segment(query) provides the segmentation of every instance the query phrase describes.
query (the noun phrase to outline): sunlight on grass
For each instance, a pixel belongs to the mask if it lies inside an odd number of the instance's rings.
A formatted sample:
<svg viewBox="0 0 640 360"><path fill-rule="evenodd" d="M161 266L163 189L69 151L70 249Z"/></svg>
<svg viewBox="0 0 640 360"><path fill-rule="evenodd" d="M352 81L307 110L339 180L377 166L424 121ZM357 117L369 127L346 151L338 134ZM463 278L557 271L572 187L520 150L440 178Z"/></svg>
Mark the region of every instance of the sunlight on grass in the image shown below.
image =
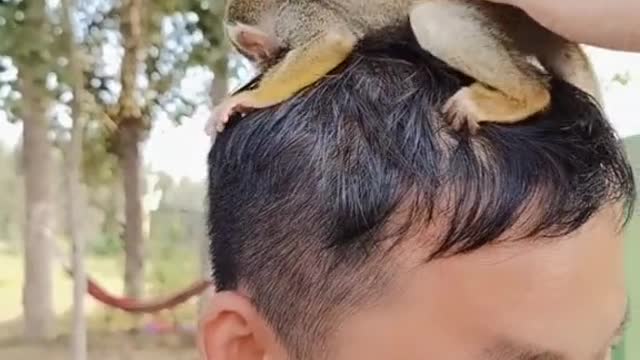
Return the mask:
<svg viewBox="0 0 640 360"><path fill-rule="evenodd" d="M23 275L23 262L21 257L17 255L5 253L0 253L0 298L0 322L9 321L21 316L22 309L21 298ZM104 258L91 258L87 260L87 270L102 284L116 293L119 293L122 286L122 281L115 260ZM62 315L70 310L72 302L72 281L57 263L54 267L54 273L53 277L54 285L54 291L53 295L54 303L54 310L56 315ZM93 309L96 304L91 300L87 303L88 309Z"/></svg>
<svg viewBox="0 0 640 360"><path fill-rule="evenodd" d="M89 329L97 331L123 331L151 321L167 324L195 324L197 298L170 311L165 311L158 314L135 317L122 311L111 309L87 296L85 300ZM151 251L147 275L147 298L161 297L183 288L195 280L199 265L194 256L186 252L174 251L170 255L164 254L157 255L155 251ZM22 311L21 296L23 276L23 264L21 255L0 251L0 326L3 326L0 337L5 339L19 336L21 323L20 319ZM121 271L123 261L117 257L89 257L86 263L88 272L102 287L115 296L121 295L123 287ZM59 334L66 334L70 327L72 303L72 280L62 269L60 264L55 263L53 270L54 291L53 296L55 314L58 320Z"/></svg>
<svg viewBox="0 0 640 360"><path fill-rule="evenodd" d="M631 300L631 324L627 329L625 345L626 349L626 359L631 360L635 360L640 359L640 263L639 259L640 253L640 214L636 213L632 222L630 223L626 233L626 238L627 242L625 251L626 255L625 261L626 271L628 277L627 282L629 286L629 293Z"/></svg>

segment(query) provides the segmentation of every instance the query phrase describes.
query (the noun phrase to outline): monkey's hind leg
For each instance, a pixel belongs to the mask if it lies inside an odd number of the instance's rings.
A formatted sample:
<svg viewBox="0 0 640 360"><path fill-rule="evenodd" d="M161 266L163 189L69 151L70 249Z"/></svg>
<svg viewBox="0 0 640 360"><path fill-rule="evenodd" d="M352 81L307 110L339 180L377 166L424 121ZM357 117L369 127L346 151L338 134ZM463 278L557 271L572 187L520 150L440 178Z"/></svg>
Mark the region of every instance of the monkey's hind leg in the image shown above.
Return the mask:
<svg viewBox="0 0 640 360"><path fill-rule="evenodd" d="M442 60L455 69L475 79L477 82L461 89L450 98L444 108L445 115L456 130L467 125L473 132L482 122L511 123L521 121L547 108L550 102L550 95L547 82L542 73L531 64L526 61L526 57L508 48L504 39L499 38L495 24L474 5L470 5L467 1L447 0L426 0L412 8L410 15L412 29L421 47Z"/></svg>
<svg viewBox="0 0 640 360"><path fill-rule="evenodd" d="M339 65L350 55L357 41L355 35L345 32L330 31L322 34L304 46L291 50L282 61L266 72L263 78L255 89L240 93L231 97L214 109L213 117L207 127L207 131L210 135L214 128L221 132L232 114L238 111L269 107L287 100L306 87L313 84Z"/></svg>

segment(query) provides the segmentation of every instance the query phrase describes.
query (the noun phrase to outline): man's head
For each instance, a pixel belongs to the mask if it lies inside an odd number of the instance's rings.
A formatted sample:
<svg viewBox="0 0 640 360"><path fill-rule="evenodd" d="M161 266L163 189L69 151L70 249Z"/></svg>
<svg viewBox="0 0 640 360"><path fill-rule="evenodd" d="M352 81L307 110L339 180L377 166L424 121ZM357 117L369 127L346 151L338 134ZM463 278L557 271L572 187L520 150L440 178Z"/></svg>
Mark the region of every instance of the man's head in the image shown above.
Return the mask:
<svg viewBox="0 0 640 360"><path fill-rule="evenodd" d="M347 63L322 82L277 107L255 112L231 125L216 142L210 154L209 215L212 262L217 290L203 315L200 337L201 348L209 360L290 359L294 360L423 359L482 360L551 359L603 360L625 315L626 299L622 270L622 227L632 204L634 189L631 172L612 129L589 99L565 83L553 82L553 106L547 113L515 126L485 125L476 136L454 133L442 121L438 111L450 95L469 81L419 49L407 35L367 38Z"/></svg>

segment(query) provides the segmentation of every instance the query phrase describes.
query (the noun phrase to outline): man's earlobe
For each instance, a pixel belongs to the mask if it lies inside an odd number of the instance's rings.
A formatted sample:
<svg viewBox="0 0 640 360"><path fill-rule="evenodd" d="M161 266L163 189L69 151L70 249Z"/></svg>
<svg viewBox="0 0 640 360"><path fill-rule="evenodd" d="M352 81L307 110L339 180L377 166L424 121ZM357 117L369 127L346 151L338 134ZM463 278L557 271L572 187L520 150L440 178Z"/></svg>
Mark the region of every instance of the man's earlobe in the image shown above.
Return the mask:
<svg viewBox="0 0 640 360"><path fill-rule="evenodd" d="M198 345L202 360L256 360L275 359L280 358L275 354L280 352L275 336L266 322L257 311L249 299L237 292L219 292L212 295L206 300L202 307L198 335Z"/></svg>

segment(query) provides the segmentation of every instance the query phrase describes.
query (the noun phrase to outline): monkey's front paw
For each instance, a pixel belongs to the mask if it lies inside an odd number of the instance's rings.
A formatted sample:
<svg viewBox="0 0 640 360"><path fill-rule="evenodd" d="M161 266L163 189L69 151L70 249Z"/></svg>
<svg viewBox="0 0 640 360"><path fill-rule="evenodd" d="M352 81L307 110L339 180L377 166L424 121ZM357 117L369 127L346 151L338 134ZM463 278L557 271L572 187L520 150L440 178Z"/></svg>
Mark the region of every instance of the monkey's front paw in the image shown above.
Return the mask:
<svg viewBox="0 0 640 360"><path fill-rule="evenodd" d="M229 98L218 105L212 110L212 114L206 125L205 130L208 135L212 136L215 131L222 132L232 116L237 113L245 111L249 108L246 103L246 99L241 96L236 96Z"/></svg>
<svg viewBox="0 0 640 360"><path fill-rule="evenodd" d="M456 92L445 104L443 109L446 119L451 125L454 130L459 131L466 127L469 131L472 134L476 133L479 127L480 119L482 118L481 113L482 112L473 99L472 92L470 88L465 87Z"/></svg>

